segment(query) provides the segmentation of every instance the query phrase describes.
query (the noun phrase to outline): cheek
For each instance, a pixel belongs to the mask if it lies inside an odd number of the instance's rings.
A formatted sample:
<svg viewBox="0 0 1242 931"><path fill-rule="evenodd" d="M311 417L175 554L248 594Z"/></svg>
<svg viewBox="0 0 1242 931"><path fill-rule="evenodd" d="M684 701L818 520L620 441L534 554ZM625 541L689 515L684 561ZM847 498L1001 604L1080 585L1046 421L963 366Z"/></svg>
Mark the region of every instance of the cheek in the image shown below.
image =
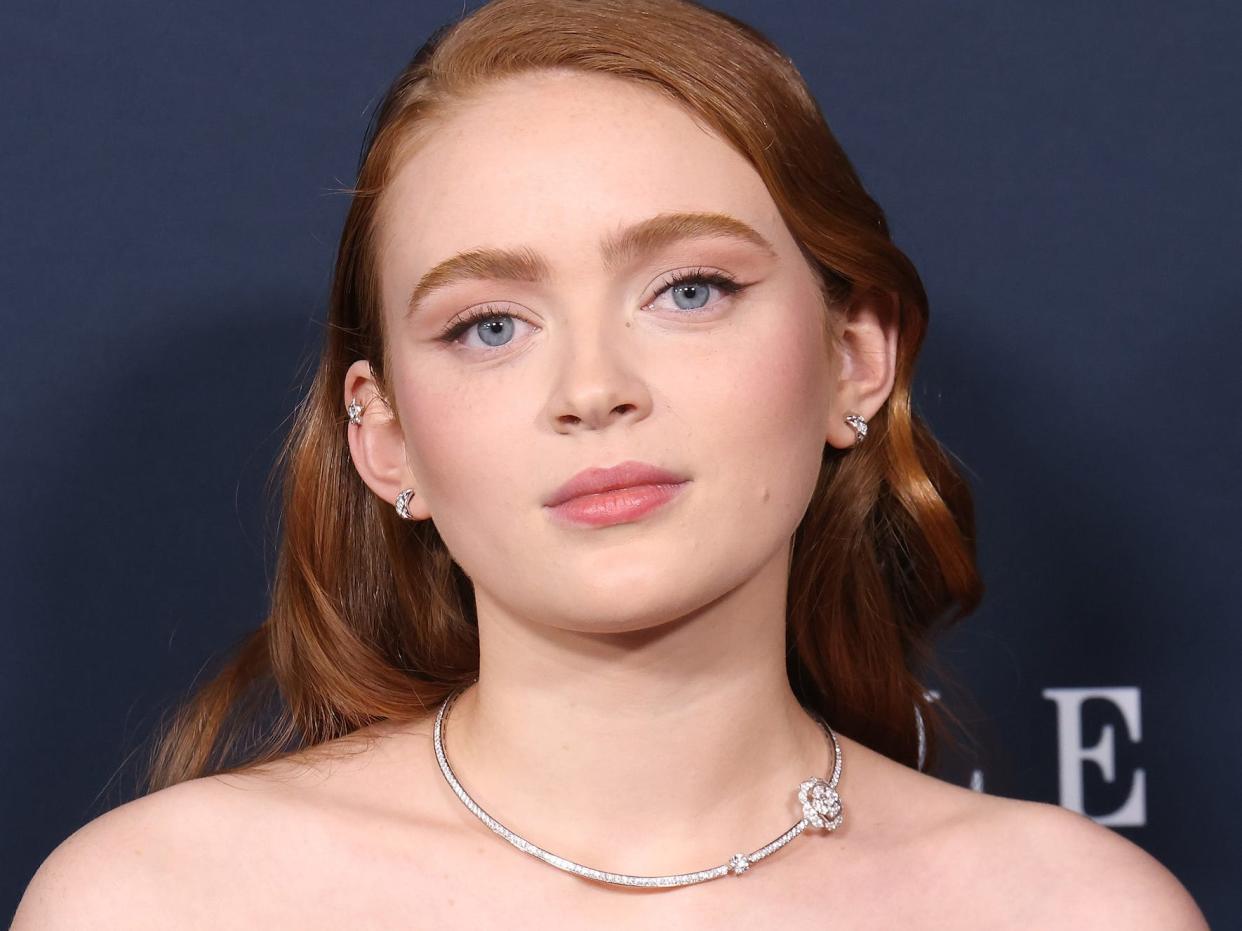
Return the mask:
<svg viewBox="0 0 1242 931"><path fill-rule="evenodd" d="M703 442L719 446L717 460L756 486L773 487L805 483L807 477L800 473L810 469L812 483L818 471L825 439L830 363L824 348L818 308L771 308L761 326L749 327L720 351L710 368L711 377L698 379L698 410L691 416L701 426Z"/></svg>
<svg viewBox="0 0 1242 931"><path fill-rule="evenodd" d="M437 528L452 550L460 537L463 541L501 538L496 529L505 525L517 505L539 490L521 486L523 480L537 471L522 462L523 451L530 449L531 420L528 409L524 415L517 409L520 393L515 386L506 387L502 378L476 379L473 384L450 381L441 377L407 378L397 387L408 460Z"/></svg>
<svg viewBox="0 0 1242 931"><path fill-rule="evenodd" d="M712 356L695 358L696 378L686 380L678 419L694 426L688 444L689 464L707 479L703 487L711 490L711 502L704 517L711 523L708 535L718 540L730 539L732 528L747 527L749 532L729 545L739 547L738 561L763 559L792 535L807 510L821 469L826 430L826 412L831 371L823 343L822 326L813 305L795 306L765 308L762 324L737 328Z"/></svg>

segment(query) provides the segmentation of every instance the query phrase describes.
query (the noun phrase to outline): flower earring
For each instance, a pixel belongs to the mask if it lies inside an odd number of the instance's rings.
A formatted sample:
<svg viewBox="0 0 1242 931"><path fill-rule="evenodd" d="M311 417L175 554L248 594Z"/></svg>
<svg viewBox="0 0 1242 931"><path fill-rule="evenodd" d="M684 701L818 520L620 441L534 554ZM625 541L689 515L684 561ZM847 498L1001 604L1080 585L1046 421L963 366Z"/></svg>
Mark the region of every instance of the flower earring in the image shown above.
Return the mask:
<svg viewBox="0 0 1242 931"><path fill-rule="evenodd" d="M362 420L361 414L363 410L362 406L358 404L356 398L353 398L347 408L350 423L356 425L362 425Z"/></svg>
<svg viewBox="0 0 1242 931"><path fill-rule="evenodd" d="M859 445L865 437L867 432L867 420L855 412L850 412L843 417L844 421L852 427L856 433L854 446Z"/></svg>
<svg viewBox="0 0 1242 931"><path fill-rule="evenodd" d="M409 520L414 520L408 509L408 503L410 499L414 494L414 488L408 488L401 491L397 498L395 503L396 511L402 519Z"/></svg>

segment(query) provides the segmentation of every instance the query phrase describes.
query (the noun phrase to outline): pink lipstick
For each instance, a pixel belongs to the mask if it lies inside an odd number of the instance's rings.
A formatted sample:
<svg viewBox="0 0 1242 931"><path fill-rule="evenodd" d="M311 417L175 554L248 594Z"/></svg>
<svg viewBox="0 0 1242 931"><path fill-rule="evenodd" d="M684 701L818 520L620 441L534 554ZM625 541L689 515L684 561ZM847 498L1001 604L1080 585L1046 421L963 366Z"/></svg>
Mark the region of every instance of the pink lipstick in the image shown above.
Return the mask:
<svg viewBox="0 0 1242 931"><path fill-rule="evenodd" d="M689 480L684 476L639 461L628 461L608 469L591 468L578 473L549 496L544 504L559 520L578 525L598 527L635 521L677 497Z"/></svg>

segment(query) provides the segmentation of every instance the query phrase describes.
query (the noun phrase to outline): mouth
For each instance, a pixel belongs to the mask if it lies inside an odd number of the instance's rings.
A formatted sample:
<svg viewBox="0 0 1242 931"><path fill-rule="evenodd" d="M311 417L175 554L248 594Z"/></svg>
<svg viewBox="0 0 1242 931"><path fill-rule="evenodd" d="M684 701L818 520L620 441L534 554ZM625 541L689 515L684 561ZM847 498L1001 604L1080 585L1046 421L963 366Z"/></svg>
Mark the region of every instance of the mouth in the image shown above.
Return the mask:
<svg viewBox="0 0 1242 931"><path fill-rule="evenodd" d="M578 498L649 486L676 486L688 481L688 477L644 462L630 460L609 468L588 468L576 474L553 492L544 502L544 507L555 508Z"/></svg>
<svg viewBox="0 0 1242 931"><path fill-rule="evenodd" d="M632 485L591 494L575 496L548 508L558 521L575 526L602 527L638 521L676 499L689 484L689 480L674 482Z"/></svg>

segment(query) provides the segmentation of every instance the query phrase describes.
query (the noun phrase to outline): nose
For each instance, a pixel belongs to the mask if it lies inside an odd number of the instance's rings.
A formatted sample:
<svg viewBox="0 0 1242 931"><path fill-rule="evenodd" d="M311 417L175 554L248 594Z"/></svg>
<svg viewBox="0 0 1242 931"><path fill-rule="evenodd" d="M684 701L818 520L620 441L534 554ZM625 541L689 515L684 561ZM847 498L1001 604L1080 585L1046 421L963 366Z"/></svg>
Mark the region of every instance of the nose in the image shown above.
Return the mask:
<svg viewBox="0 0 1242 931"><path fill-rule="evenodd" d="M554 354L557 367L547 408L556 429L563 432L580 429L599 430L618 420L639 421L649 413L652 398L631 338L632 321L617 313L615 308L605 309L580 308L582 312L562 330L563 341Z"/></svg>

